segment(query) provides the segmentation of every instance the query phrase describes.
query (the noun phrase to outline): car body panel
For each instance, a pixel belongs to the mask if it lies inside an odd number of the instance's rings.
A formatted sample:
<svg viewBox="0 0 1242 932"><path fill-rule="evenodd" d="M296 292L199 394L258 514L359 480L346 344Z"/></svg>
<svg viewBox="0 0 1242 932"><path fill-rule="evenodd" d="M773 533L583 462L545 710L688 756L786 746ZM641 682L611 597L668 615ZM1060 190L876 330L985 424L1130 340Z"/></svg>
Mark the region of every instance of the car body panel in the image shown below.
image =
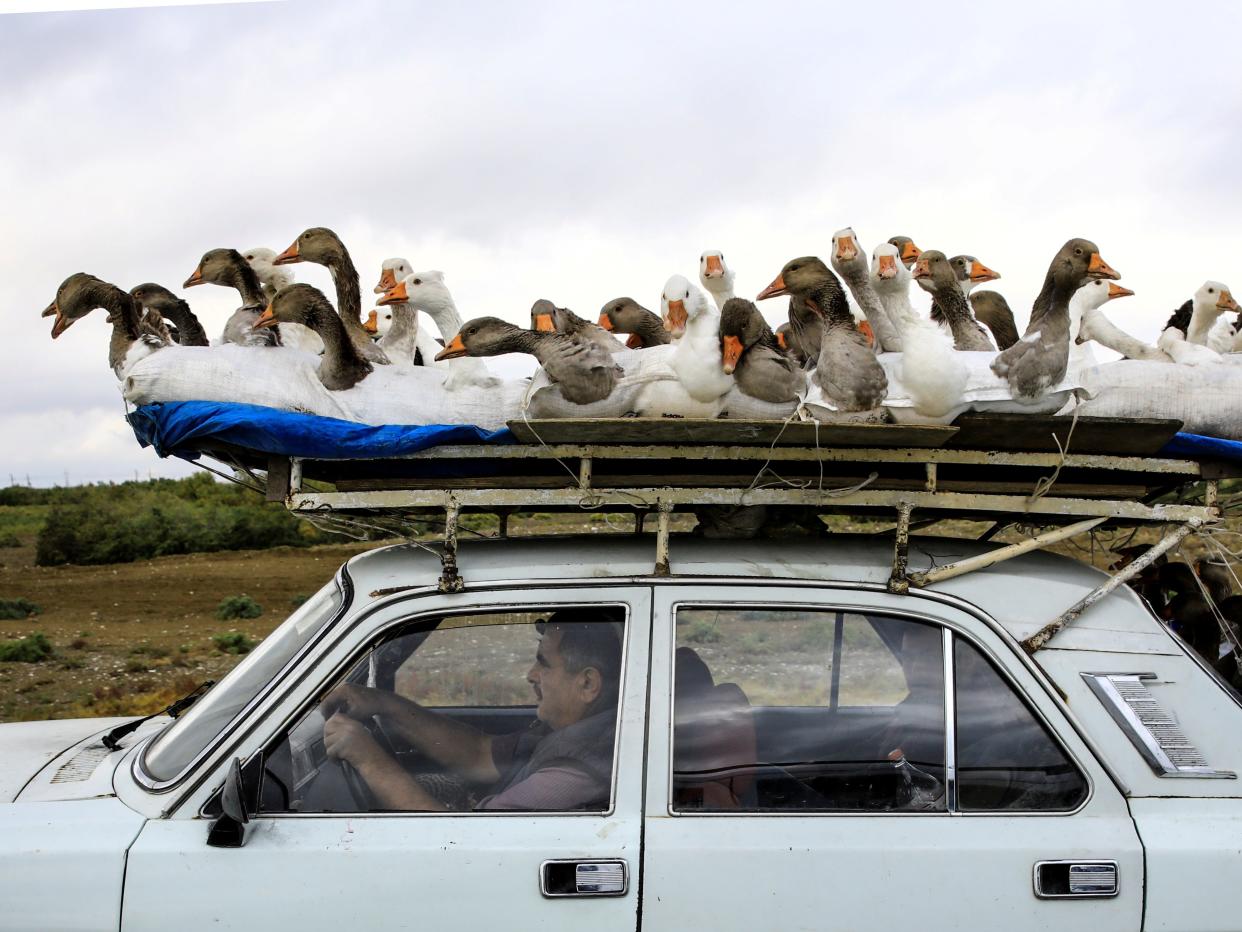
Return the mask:
<svg viewBox="0 0 1242 932"><path fill-rule="evenodd" d="M0 756L0 801L10 801L18 797L24 788L46 765L64 754L67 749L75 748L87 738L102 732L123 720L100 718L0 724L0 744L5 750Z"/></svg>

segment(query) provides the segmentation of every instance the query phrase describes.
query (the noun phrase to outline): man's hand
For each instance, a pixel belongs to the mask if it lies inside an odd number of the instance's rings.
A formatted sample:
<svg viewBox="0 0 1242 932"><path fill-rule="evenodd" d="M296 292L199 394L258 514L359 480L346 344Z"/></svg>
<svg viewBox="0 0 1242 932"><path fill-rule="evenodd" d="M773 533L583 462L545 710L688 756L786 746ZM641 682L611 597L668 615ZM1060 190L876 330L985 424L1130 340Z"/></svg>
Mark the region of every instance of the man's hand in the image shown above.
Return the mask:
<svg viewBox="0 0 1242 932"><path fill-rule="evenodd" d="M324 744L328 756L350 762L354 767L360 770L387 757L366 727L358 721L339 711L326 720L324 727Z"/></svg>
<svg viewBox="0 0 1242 932"><path fill-rule="evenodd" d="M383 691L363 686L344 684L337 686L326 696L321 705L321 709L325 717L329 718L337 713L359 721L366 720L387 710L386 700L391 695Z"/></svg>

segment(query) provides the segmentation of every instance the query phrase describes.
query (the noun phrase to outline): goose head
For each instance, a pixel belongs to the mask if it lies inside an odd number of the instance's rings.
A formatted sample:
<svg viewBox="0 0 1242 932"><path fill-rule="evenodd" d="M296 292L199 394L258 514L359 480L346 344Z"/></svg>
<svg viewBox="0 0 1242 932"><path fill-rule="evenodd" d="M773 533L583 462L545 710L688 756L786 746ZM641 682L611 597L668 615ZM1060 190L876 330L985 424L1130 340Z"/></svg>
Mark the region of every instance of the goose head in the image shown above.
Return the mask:
<svg viewBox="0 0 1242 932"><path fill-rule="evenodd" d="M364 330L371 335L373 339L380 339L390 331L392 324L392 311L385 308L371 309L363 323Z"/></svg>
<svg viewBox="0 0 1242 932"><path fill-rule="evenodd" d="M870 271L872 286L879 292L902 292L907 290L911 279L911 273L902 260L900 248L889 242L877 245L873 251Z"/></svg>
<svg viewBox="0 0 1242 932"><path fill-rule="evenodd" d="M228 248L216 248L204 253L198 265L189 278L184 282L183 287L187 288L205 284L212 284L233 287L238 278L238 274L243 267L248 267L246 261L238 250Z"/></svg>
<svg viewBox="0 0 1242 932"><path fill-rule="evenodd" d="M1209 320L1214 320L1226 311L1239 312L1239 305L1233 297L1228 286L1218 281L1209 280L1204 282L1192 297L1193 314Z"/></svg>
<svg viewBox="0 0 1242 932"><path fill-rule="evenodd" d="M513 339L527 332L513 324L495 317L480 317L465 322L459 331L435 357L436 361L458 358L464 356L481 356L498 355L516 351Z"/></svg>
<svg viewBox="0 0 1242 932"><path fill-rule="evenodd" d="M727 374L733 373L743 353L759 341L768 327L754 303L741 298L732 298L726 302L721 314L721 320L719 330L723 371Z"/></svg>
<svg viewBox="0 0 1242 932"><path fill-rule="evenodd" d="M347 254L342 241L332 230L324 227L312 227L302 232L289 247L273 259L273 264L277 266L305 261L327 265Z"/></svg>
<svg viewBox="0 0 1242 932"><path fill-rule="evenodd" d="M911 277L927 291L934 294L953 289L961 290L961 286L953 266L944 253L937 250L923 250L916 261Z"/></svg>
<svg viewBox="0 0 1242 932"><path fill-rule="evenodd" d="M976 257L969 255L960 255L952 257L949 261L961 286L964 293L969 295L973 288L986 282L1000 279L1000 275L982 264Z"/></svg>
<svg viewBox="0 0 1242 932"><path fill-rule="evenodd" d="M1089 280L1098 279L1120 279L1120 274L1110 267L1101 257L1097 246L1091 241L1080 238L1075 238L1066 242L1054 257L1049 269L1049 277L1071 286L1075 291Z"/></svg>
<svg viewBox="0 0 1242 932"><path fill-rule="evenodd" d="M79 272L67 277L58 288L54 299L41 313L41 317L55 317L51 333L52 339L56 339L73 324L97 308L108 308L104 301L110 290L119 291L115 286L87 273Z"/></svg>
<svg viewBox="0 0 1242 932"><path fill-rule="evenodd" d="M278 290L259 318L252 325L255 330L272 328L280 323L297 323L318 330L327 323L329 316L339 322L335 311L324 294L314 286L304 283L297 283Z"/></svg>
<svg viewBox="0 0 1242 932"><path fill-rule="evenodd" d="M675 339L682 336L690 322L698 318L708 311L706 296L698 289L692 286L688 279L681 275L672 275L665 284L661 297L661 315L665 327Z"/></svg>
<svg viewBox="0 0 1242 932"><path fill-rule="evenodd" d="M788 261L773 282L757 295L755 301L785 295L809 292L820 286L826 281L834 278L831 271L819 257L805 256Z"/></svg>
<svg viewBox="0 0 1242 932"><path fill-rule="evenodd" d="M541 332L558 332L558 309L554 303L546 299L537 299L532 305L530 310L531 330Z"/></svg>
<svg viewBox="0 0 1242 932"><path fill-rule="evenodd" d="M843 273L847 270L852 270L860 264L866 261L856 235L852 228L847 227L834 233L832 239L833 244L832 265L837 271Z"/></svg>
<svg viewBox="0 0 1242 932"><path fill-rule="evenodd" d="M439 271L432 270L412 273L396 283L395 287L384 293L377 303L383 306L401 303L414 303L418 308L432 312L440 308L453 306L452 298L444 282L444 274Z"/></svg>
<svg viewBox="0 0 1242 932"><path fill-rule="evenodd" d="M130 290L130 295L142 311L154 310L164 316L169 309L173 309L174 314L180 305L180 299L168 289L154 282L148 282L136 286Z"/></svg>
<svg viewBox="0 0 1242 932"><path fill-rule="evenodd" d="M1133 291L1120 285L1113 281L1097 279L1088 282L1075 292L1074 301L1083 310L1099 308L1109 301L1114 299L1134 295Z"/></svg>
<svg viewBox="0 0 1242 932"><path fill-rule="evenodd" d="M922 252L909 237L898 235L890 238L887 242L898 248L901 260L909 270L913 265Z"/></svg>
<svg viewBox="0 0 1242 932"><path fill-rule="evenodd" d="M631 334L625 345L629 348L637 348L642 346L643 342L637 331L641 326L641 322L648 314L652 319L657 316L630 297L621 297L608 302L602 307L598 321L599 326L610 332Z"/></svg>
<svg viewBox="0 0 1242 932"><path fill-rule="evenodd" d="M734 282L734 274L725 261L723 254L720 250L707 250L701 254L699 262L699 276L701 284L709 291L715 292L731 290Z"/></svg>
<svg viewBox="0 0 1242 932"><path fill-rule="evenodd" d="M401 258L390 258L384 260L381 266L381 276L373 291L377 294L382 294L392 289L401 281L414 272L407 259Z"/></svg>
<svg viewBox="0 0 1242 932"><path fill-rule="evenodd" d="M242 251L242 256L255 272L263 283L277 290L293 283L294 279L293 274L287 270L276 268L275 263L276 254L274 250L263 247L256 247Z"/></svg>

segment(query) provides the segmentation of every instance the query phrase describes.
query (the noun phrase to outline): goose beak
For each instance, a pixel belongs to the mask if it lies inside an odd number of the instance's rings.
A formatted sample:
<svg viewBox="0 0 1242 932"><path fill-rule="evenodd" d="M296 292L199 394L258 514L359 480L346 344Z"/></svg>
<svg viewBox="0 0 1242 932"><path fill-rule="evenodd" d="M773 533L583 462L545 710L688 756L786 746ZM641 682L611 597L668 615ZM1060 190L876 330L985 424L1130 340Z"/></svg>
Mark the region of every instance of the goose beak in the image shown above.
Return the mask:
<svg viewBox="0 0 1242 932"><path fill-rule="evenodd" d="M614 332L614 327L610 315L606 313L600 313L598 321L598 325L605 330L609 332Z"/></svg>
<svg viewBox="0 0 1242 932"><path fill-rule="evenodd" d="M757 295L756 299L757 301L788 294L788 290L783 280L783 274L779 274L770 284Z"/></svg>
<svg viewBox="0 0 1242 932"><path fill-rule="evenodd" d="M642 338L637 334L631 334L626 341L626 347L630 349L638 349L643 347Z"/></svg>
<svg viewBox="0 0 1242 932"><path fill-rule="evenodd" d="M712 255L708 255L705 259L705 278L716 278L723 277L724 271L721 257Z"/></svg>
<svg viewBox="0 0 1242 932"><path fill-rule="evenodd" d="M383 306L399 303L404 303L408 302L408 293L404 280L389 290L379 299L377 303Z"/></svg>
<svg viewBox="0 0 1242 932"><path fill-rule="evenodd" d="M58 307L55 308L55 319L51 333L52 340L57 338L74 323L75 318L65 317Z"/></svg>
<svg viewBox="0 0 1242 932"><path fill-rule="evenodd" d="M276 326L278 322L273 314L272 305L268 304L260 317L256 320L252 326L253 330L266 329Z"/></svg>
<svg viewBox="0 0 1242 932"><path fill-rule="evenodd" d="M857 257L858 253L857 245L853 237L848 234L837 239L836 244L836 259L841 262L852 261Z"/></svg>
<svg viewBox="0 0 1242 932"><path fill-rule="evenodd" d="M1111 300L1117 298L1134 295L1134 291L1119 285L1114 282L1109 282L1108 287L1108 293L1107 300Z"/></svg>
<svg viewBox="0 0 1242 932"><path fill-rule="evenodd" d="M870 324L866 321L860 321L857 325L857 329L865 338L870 347L874 347L875 343L875 336Z"/></svg>
<svg viewBox="0 0 1242 932"><path fill-rule="evenodd" d="M881 255L878 260L878 278L885 280L894 278L897 274L897 261L896 257L888 255Z"/></svg>
<svg viewBox="0 0 1242 932"><path fill-rule="evenodd" d="M901 248L901 261L909 267L918 260L921 255L922 250L911 241L906 241Z"/></svg>
<svg viewBox="0 0 1242 932"><path fill-rule="evenodd" d="M681 336L685 331L688 320L688 314L686 310L684 300L678 299L667 302L668 309L664 319L664 328L676 337Z"/></svg>
<svg viewBox="0 0 1242 932"><path fill-rule="evenodd" d="M273 260L274 265L290 264L302 261L300 255L297 241L295 240L290 246Z"/></svg>
<svg viewBox="0 0 1242 932"><path fill-rule="evenodd" d="M459 333L434 357L435 361L457 358L468 355L468 352Z"/></svg>
<svg viewBox="0 0 1242 932"><path fill-rule="evenodd" d="M183 287L187 288L202 284L204 283L202 272L202 264L201 261L190 277L184 282Z"/></svg>
<svg viewBox="0 0 1242 932"><path fill-rule="evenodd" d="M384 269L378 283L373 290L375 294L382 294L394 288L397 284L393 271L389 269Z"/></svg>
<svg viewBox="0 0 1242 932"><path fill-rule="evenodd" d="M53 300L41 313L41 317L45 318L50 317L57 316L59 312L58 309L57 301Z"/></svg>
<svg viewBox="0 0 1242 932"><path fill-rule="evenodd" d="M1218 302L1215 306L1223 311L1239 311L1239 304L1232 298L1230 291L1225 290L1221 292Z"/></svg>
<svg viewBox="0 0 1242 932"><path fill-rule="evenodd" d="M1111 279L1115 280L1120 278L1120 274L1113 269L1102 259L1098 253L1092 252L1088 267L1088 276L1095 279Z"/></svg>
<svg viewBox="0 0 1242 932"><path fill-rule="evenodd" d="M378 312L373 309L369 311L366 321L363 324L364 330L368 333L374 335L378 333Z"/></svg>
<svg viewBox="0 0 1242 932"><path fill-rule="evenodd" d="M915 280L931 278L931 273L929 260L922 258L920 253L920 257L915 262L913 269L912 276Z"/></svg>
<svg viewBox="0 0 1242 932"><path fill-rule="evenodd" d="M722 337L722 368L724 373L733 374L743 352L743 347L739 337L732 335Z"/></svg>
<svg viewBox="0 0 1242 932"><path fill-rule="evenodd" d="M776 332L775 337L781 349L787 351L789 348L786 334L782 332Z"/></svg>
<svg viewBox="0 0 1242 932"><path fill-rule="evenodd" d="M533 329L538 332L544 332L548 333L555 332L555 326L551 314L541 313L534 316L534 325Z"/></svg>
<svg viewBox="0 0 1242 932"><path fill-rule="evenodd" d="M969 275L970 280L975 283L981 283L996 280L1002 278L999 274L985 266L977 260L972 263Z"/></svg>

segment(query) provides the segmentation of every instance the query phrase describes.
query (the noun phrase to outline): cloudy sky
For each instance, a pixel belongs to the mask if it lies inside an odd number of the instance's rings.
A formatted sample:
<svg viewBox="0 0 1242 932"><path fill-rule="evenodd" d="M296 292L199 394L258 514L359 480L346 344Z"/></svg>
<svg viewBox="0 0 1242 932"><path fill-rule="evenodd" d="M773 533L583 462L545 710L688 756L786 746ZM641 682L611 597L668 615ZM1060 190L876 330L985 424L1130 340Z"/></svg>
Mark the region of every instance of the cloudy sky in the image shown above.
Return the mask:
<svg viewBox="0 0 1242 932"><path fill-rule="evenodd" d="M348 245L368 293L383 257L406 256L416 267L442 269L465 317L493 314L520 322L541 295L592 317L608 299L627 293L653 307L669 274L695 275L700 251L720 247L736 271L739 294L756 294L794 255L828 254L832 231L851 224L866 249L899 232L946 253L971 252L1003 275L997 284L1023 322L1052 254L1070 236L1090 237L1137 295L1107 308L1116 322L1148 340L1205 278L1238 282L1242 76L1228 43L1242 25L1238 4L1048 3L992 14L974 4L761 3L668 4L317 2L289 2L0 15L0 182L3 192L0 292L0 481L73 482L189 472L136 446L106 356L109 327L97 313L53 343L40 313L67 274L84 270L126 287L152 279L179 290L205 250L219 246L284 248L308 225L332 226ZM210 331L218 331L237 301L224 289L203 286L185 295ZM324 269L296 265L298 278L331 290Z"/></svg>

